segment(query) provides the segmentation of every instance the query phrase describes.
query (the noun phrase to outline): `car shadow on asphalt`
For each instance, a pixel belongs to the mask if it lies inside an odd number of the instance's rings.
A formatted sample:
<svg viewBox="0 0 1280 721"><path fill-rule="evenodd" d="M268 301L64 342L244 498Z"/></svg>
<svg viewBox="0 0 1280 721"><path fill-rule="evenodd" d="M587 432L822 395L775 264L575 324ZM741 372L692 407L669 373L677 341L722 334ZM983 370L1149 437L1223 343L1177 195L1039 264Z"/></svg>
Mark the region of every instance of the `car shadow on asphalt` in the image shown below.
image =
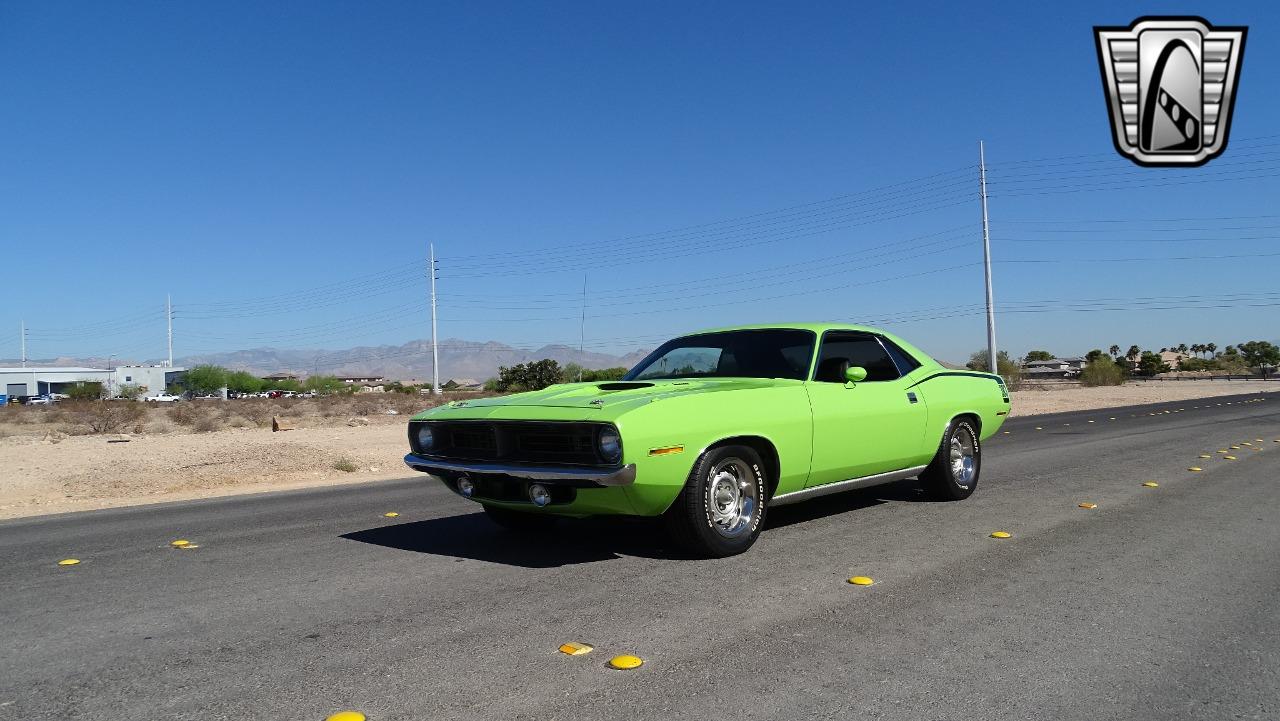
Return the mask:
<svg viewBox="0 0 1280 721"><path fill-rule="evenodd" d="M621 518L563 519L550 529L535 533L518 533L498 527L481 512L377 527L341 535L345 539L401 550L529 568L549 568L614 560L627 556L676 559L686 557L671 547L658 524L646 519Z"/></svg>
<svg viewBox="0 0 1280 721"><path fill-rule="evenodd" d="M500 528L482 512L403 523L396 523L344 534L341 538L392 549L529 568L550 568L615 560L625 556L686 561L692 557L671 544L659 520L624 517L601 517L586 519L561 519L551 530L535 533L519 533ZM771 509L763 533L779 528L855 511L889 502L930 502L915 482L908 481L879 487L818 498L803 503Z"/></svg>
<svg viewBox="0 0 1280 721"><path fill-rule="evenodd" d="M843 514L891 502L931 503L936 501L927 495L916 480L906 480L880 486L819 497L804 502L770 509L765 531Z"/></svg>

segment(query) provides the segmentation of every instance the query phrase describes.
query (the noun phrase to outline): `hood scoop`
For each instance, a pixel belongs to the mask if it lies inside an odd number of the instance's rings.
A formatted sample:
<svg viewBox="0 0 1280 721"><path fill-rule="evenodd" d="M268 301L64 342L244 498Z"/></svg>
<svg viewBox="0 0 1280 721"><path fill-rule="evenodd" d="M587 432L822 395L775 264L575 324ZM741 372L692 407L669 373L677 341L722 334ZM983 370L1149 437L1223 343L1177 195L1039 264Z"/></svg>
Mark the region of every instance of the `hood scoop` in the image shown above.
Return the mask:
<svg viewBox="0 0 1280 721"><path fill-rule="evenodd" d="M607 391L616 391L637 389L653 387L655 384L647 382L607 382L596 385L600 390Z"/></svg>

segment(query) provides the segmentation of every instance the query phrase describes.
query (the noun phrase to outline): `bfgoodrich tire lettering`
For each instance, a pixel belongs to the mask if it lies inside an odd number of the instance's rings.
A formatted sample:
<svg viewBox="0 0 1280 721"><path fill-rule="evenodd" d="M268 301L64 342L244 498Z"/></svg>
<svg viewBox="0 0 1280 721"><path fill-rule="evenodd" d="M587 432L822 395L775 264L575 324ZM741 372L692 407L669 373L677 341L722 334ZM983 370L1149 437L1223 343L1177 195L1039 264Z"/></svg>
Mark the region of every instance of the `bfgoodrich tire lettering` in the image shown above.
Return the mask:
<svg viewBox="0 0 1280 721"><path fill-rule="evenodd" d="M726 557L746 551L755 541L763 525L767 509L768 482L761 459L754 449L746 446L731 445L710 449L701 456L695 464L679 496L666 513L666 521L673 540L693 554L705 557Z"/></svg>
<svg viewBox="0 0 1280 721"><path fill-rule="evenodd" d="M962 500L972 495L978 482L981 468L981 449L978 431L974 423L966 417L952 420L944 434L937 453L920 478L925 489L934 499L950 501Z"/></svg>

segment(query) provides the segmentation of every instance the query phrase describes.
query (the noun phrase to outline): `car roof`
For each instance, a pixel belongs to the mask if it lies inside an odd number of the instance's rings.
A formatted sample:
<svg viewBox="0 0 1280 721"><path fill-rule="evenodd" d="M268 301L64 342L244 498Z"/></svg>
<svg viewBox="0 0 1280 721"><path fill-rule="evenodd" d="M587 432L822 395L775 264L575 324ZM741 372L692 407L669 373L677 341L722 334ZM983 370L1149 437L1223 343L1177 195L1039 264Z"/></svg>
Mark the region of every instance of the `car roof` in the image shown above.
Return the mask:
<svg viewBox="0 0 1280 721"><path fill-rule="evenodd" d="M732 326L700 330L680 335L683 336L744 330L809 330L819 334L829 330L843 330L860 331L881 334L888 334L883 330L869 326L849 323L837 323L827 322L823 323L805 322L798 323L780 323Z"/></svg>

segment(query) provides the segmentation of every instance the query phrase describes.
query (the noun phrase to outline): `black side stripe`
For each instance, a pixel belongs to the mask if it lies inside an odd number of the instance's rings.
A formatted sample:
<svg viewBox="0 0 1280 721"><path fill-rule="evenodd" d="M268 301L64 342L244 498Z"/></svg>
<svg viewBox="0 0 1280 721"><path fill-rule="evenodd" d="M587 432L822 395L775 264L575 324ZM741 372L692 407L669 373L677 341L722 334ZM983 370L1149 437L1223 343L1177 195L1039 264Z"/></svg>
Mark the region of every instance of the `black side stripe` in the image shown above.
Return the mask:
<svg viewBox="0 0 1280 721"><path fill-rule="evenodd" d="M935 378L949 376L964 376L982 378L995 382L996 378L989 374L975 372L955 371L949 371L945 372L940 372L926 377L908 386L908 390Z"/></svg>

